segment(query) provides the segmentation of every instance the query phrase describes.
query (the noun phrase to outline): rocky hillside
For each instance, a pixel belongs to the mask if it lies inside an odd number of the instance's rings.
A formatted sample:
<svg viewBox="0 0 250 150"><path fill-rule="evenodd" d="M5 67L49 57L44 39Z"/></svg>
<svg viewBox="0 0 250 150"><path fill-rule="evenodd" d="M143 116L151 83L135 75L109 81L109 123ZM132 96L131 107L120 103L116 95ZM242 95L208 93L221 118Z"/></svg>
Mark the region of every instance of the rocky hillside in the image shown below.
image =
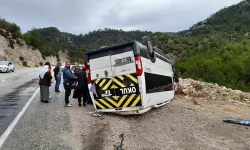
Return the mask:
<svg viewBox="0 0 250 150"><path fill-rule="evenodd" d="M42 65L47 61L51 62L53 65L57 64L57 58L54 56L43 57L38 49L33 49L30 47L26 45L25 41L24 41L21 39L16 39L8 38L8 39L1 35L0 36L0 60L10 60L14 62L15 66L19 67L23 66L28 67L37 67ZM8 31L1 29L0 29L3 33Z"/></svg>
<svg viewBox="0 0 250 150"><path fill-rule="evenodd" d="M24 34L24 38L26 42L34 47L39 49L43 55L54 55L60 51L68 52L68 54L72 62L79 61L85 52L88 50L99 48L102 46L116 44L130 40L141 40L143 36L150 34L152 32L136 31L127 31L111 29L101 29L87 33L89 34L82 35L84 34L76 35L59 31L56 27L47 27L49 28L34 29Z"/></svg>
<svg viewBox="0 0 250 150"><path fill-rule="evenodd" d="M230 88L226 88L225 86L219 86L218 84L214 83L210 83L202 82L191 79L184 79L180 78L179 83L175 84L176 90L176 95L178 96L182 95L185 100L190 100L194 102L194 104L198 105L201 103L198 101L208 101L212 100L221 101L231 101L240 103L245 105L249 105L250 107L250 93L248 92L243 92L239 90L234 90Z"/></svg>

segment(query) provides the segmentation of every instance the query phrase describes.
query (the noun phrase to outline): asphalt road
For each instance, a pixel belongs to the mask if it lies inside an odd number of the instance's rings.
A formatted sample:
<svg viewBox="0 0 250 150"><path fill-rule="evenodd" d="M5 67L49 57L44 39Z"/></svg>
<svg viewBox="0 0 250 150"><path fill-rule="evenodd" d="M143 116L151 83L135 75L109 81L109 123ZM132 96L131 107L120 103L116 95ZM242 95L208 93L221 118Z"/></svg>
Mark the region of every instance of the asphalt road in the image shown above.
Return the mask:
<svg viewBox="0 0 250 150"><path fill-rule="evenodd" d="M27 102L31 102L3 144L1 150L92 150L109 150L116 149L115 147L121 145L121 139L120 135L124 134L124 140L121 147L126 150L150 150L154 149L159 150L173 149L188 150L198 149L207 150L213 149L218 150L229 150L234 149L245 150L250 148L250 127L231 124L227 124L222 122L223 117L228 116L243 118L248 118L250 113L249 106L242 105L237 103L218 101L200 101L201 105L194 105L192 101L183 101L182 97L176 97L176 99L167 105L157 109L154 109L142 115L136 116L122 116L110 114L102 114L102 117L93 117L89 115L89 111L94 111L93 105L89 105L85 107L77 107L77 100L71 98L70 100L73 105L70 109L64 106L64 91L61 86L62 93L55 93L53 90L54 84L50 90L52 98L50 104L41 103L39 97L39 93L33 94L38 88L38 75L39 69L25 69L16 72L17 76L7 77L4 73L0 79L3 78L10 80L12 84L2 81L0 85L1 94L0 98L0 136L4 133L11 123ZM228 105L240 108L240 112L228 112L220 108L226 104ZM1 93L5 88L5 94Z"/></svg>
<svg viewBox="0 0 250 150"><path fill-rule="evenodd" d="M39 68L29 68L25 69L22 69L14 71L16 72L10 73L0 73L0 135L4 134L3 133L17 115L21 110L26 103L27 101L38 87L38 74Z"/></svg>

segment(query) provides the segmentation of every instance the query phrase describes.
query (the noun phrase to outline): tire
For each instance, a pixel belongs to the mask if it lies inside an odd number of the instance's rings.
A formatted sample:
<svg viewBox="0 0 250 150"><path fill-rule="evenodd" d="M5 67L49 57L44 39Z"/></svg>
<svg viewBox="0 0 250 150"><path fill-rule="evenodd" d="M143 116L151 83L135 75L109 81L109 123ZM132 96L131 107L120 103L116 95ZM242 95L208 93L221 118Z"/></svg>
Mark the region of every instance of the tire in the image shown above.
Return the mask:
<svg viewBox="0 0 250 150"><path fill-rule="evenodd" d="M142 45L143 43L146 47L147 45L148 51L150 56L153 57L153 53L154 53L153 47L149 37L148 36L144 36L142 39Z"/></svg>
<svg viewBox="0 0 250 150"><path fill-rule="evenodd" d="M154 51L151 57L151 62L154 63L156 62L156 55Z"/></svg>
<svg viewBox="0 0 250 150"><path fill-rule="evenodd" d="M7 68L6 73L9 73L9 69L8 70Z"/></svg>
<svg viewBox="0 0 250 150"><path fill-rule="evenodd" d="M16 71L15 70L15 68L13 68L12 72Z"/></svg>

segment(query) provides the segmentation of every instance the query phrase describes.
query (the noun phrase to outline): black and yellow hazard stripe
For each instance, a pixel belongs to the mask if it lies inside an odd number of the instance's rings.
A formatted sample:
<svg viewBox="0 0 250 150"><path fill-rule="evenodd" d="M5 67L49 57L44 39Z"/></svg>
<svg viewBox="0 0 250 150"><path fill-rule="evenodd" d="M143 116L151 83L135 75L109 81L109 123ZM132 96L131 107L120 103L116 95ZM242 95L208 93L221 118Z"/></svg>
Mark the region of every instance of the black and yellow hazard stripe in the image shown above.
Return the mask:
<svg viewBox="0 0 250 150"><path fill-rule="evenodd" d="M102 99L96 99L94 102L98 110L99 109L106 109L121 108L132 107L141 106L141 99L140 94L129 94L131 95L116 96L106 97Z"/></svg>
<svg viewBox="0 0 250 150"><path fill-rule="evenodd" d="M130 107L141 106L141 98L138 90L137 93L126 95L122 95L119 89L131 87L135 87L138 89L139 86L138 83L137 75L135 74L127 74L125 75L121 75L114 77L110 79L104 78L95 80L95 84L105 93L106 90L110 90L110 94L111 93L114 95L109 97L105 97L99 98L101 97L100 94L98 99L96 96L95 100L95 104L97 108L98 109L102 109L121 108Z"/></svg>
<svg viewBox="0 0 250 150"><path fill-rule="evenodd" d="M111 88L113 84L113 80L112 79L108 79L105 78L101 79L97 79L95 82L95 84L102 88L103 92L104 91L108 89L112 89Z"/></svg>
<svg viewBox="0 0 250 150"><path fill-rule="evenodd" d="M128 74L124 75L121 75L114 77L111 79L104 78L100 79L96 79L95 82L95 84L99 86L104 91L109 89L113 89L122 88L133 86L138 86L138 82L136 74ZM127 84L128 82L129 84L129 85Z"/></svg>
<svg viewBox="0 0 250 150"><path fill-rule="evenodd" d="M125 74L127 75L122 75L114 77L113 80L114 88L121 88L133 86L138 86L138 82L136 74Z"/></svg>

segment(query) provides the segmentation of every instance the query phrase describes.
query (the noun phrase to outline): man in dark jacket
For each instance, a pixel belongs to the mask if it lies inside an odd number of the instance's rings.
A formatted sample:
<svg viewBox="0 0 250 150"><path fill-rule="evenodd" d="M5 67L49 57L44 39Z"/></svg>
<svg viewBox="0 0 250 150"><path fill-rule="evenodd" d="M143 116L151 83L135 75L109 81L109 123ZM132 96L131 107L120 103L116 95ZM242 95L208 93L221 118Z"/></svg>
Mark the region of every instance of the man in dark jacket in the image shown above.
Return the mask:
<svg viewBox="0 0 250 150"><path fill-rule="evenodd" d="M80 108L81 104L81 99L83 96L83 106L86 106L86 103L88 100L89 93L88 86L87 78L86 73L83 69L82 71L77 72L76 74L77 78L77 82L78 84L76 88L76 96L77 94L79 104L78 104Z"/></svg>
<svg viewBox="0 0 250 150"><path fill-rule="evenodd" d="M64 106L69 107L73 106L69 103L69 97L71 94L73 80L77 78L73 76L71 71L70 68L71 63L68 61L67 61L64 69L63 70L63 78L64 82L63 83L65 91L65 103L66 105Z"/></svg>
<svg viewBox="0 0 250 150"><path fill-rule="evenodd" d="M54 68L54 76L56 81L55 88L55 92L61 93L60 92L59 88L61 81L61 73L62 75L61 63L57 63L59 64Z"/></svg>

